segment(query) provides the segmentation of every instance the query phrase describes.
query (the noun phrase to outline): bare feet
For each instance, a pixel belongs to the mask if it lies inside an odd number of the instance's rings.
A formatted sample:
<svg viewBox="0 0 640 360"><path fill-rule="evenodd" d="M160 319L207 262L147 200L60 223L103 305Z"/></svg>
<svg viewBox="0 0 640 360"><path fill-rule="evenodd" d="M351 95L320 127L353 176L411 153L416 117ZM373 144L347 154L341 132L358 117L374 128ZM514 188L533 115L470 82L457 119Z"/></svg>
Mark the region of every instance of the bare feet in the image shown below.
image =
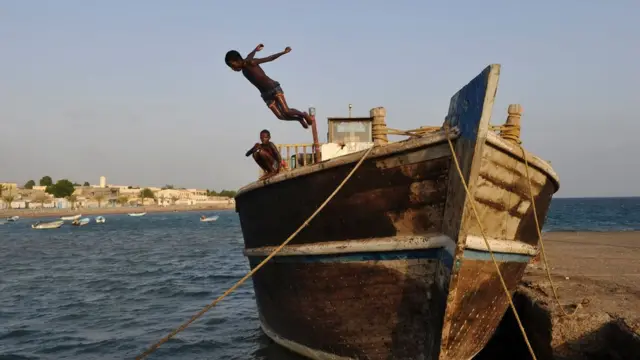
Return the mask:
<svg viewBox="0 0 640 360"><path fill-rule="evenodd" d="M305 121L308 125L312 125L315 120L315 116L312 116L307 113L308 112L303 112Z"/></svg>

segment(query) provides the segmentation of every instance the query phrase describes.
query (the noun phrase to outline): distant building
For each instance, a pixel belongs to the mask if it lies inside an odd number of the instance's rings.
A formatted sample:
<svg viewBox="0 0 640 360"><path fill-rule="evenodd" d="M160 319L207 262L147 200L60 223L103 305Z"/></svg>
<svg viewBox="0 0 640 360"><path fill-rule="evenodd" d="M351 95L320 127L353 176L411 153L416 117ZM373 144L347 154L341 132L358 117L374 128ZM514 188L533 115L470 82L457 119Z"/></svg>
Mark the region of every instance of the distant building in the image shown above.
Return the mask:
<svg viewBox="0 0 640 360"><path fill-rule="evenodd" d="M0 183L0 187L1 185L3 187L3 191L10 191L8 192L15 191L17 188L17 184L15 183Z"/></svg>
<svg viewBox="0 0 640 360"><path fill-rule="evenodd" d="M105 176L101 176L99 180L100 188L105 188L106 186L106 178Z"/></svg>

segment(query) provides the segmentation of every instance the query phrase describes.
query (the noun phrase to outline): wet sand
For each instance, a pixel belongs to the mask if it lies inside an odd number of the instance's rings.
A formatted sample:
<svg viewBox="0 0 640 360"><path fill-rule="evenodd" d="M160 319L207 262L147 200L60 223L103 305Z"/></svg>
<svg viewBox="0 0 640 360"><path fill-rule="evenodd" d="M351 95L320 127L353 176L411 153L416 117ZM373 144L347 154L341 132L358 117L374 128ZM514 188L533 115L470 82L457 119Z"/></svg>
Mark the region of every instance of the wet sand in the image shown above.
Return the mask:
<svg viewBox="0 0 640 360"><path fill-rule="evenodd" d="M226 210L235 210L235 204L198 205L173 205L164 207L155 205L140 207L114 207L92 208L84 208L76 210L64 209L22 209L0 210L0 220L12 216L19 216L23 218L60 217L78 214L87 215L123 214L137 212L145 212L149 213L160 212L168 212L203 211Z"/></svg>
<svg viewBox="0 0 640 360"><path fill-rule="evenodd" d="M562 302L572 303L579 302L584 298L591 299L590 304L584 310L595 307L623 317L640 316L640 232L594 232L562 233L544 233L545 247L553 279ZM545 275L542 260L536 264L530 265L524 278L525 283L546 293L551 292Z"/></svg>

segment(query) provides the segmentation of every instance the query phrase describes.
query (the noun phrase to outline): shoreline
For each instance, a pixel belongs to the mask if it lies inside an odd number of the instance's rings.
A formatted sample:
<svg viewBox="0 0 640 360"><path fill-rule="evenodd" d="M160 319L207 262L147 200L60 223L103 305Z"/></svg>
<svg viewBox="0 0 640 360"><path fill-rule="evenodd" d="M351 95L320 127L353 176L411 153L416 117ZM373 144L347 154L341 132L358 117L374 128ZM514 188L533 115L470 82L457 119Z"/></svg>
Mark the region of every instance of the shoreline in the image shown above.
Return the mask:
<svg viewBox="0 0 640 360"><path fill-rule="evenodd" d="M92 208L84 208L75 210L67 209L22 209L0 210L0 219L3 220L12 216L18 216L21 218L44 218L68 216L79 214L90 216L97 215L110 215L125 214L137 212L157 213L176 212L218 211L226 211L235 209L235 204L217 204L215 205L171 205L165 207L156 205L135 207L114 207Z"/></svg>

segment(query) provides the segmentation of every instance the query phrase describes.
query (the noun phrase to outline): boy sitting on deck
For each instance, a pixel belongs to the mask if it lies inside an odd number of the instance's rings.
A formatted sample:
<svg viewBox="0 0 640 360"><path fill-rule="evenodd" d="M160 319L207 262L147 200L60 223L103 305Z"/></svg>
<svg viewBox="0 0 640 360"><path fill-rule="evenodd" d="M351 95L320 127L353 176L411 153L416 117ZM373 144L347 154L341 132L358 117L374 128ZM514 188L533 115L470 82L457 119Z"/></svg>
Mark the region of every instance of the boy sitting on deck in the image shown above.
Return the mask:
<svg viewBox="0 0 640 360"><path fill-rule="evenodd" d="M253 148L252 148L246 152L245 156L253 155L253 157L256 162L262 169L266 173L259 178L262 180L275 175L284 167L287 165L282 160L280 153L276 146L270 140L270 133L267 129L260 131L260 137L261 143L256 143Z"/></svg>
<svg viewBox="0 0 640 360"><path fill-rule="evenodd" d="M278 119L290 121L299 121L306 130L312 123L314 119L307 113L288 107L285 97L279 82L275 81L266 75L260 64L270 62L291 51L291 47L286 47L284 51L262 58L254 58L256 52L261 51L264 46L260 44L243 59L239 52L235 50L231 50L226 53L225 62L229 67L235 71L241 71L247 80L249 80L261 93L262 98Z"/></svg>

